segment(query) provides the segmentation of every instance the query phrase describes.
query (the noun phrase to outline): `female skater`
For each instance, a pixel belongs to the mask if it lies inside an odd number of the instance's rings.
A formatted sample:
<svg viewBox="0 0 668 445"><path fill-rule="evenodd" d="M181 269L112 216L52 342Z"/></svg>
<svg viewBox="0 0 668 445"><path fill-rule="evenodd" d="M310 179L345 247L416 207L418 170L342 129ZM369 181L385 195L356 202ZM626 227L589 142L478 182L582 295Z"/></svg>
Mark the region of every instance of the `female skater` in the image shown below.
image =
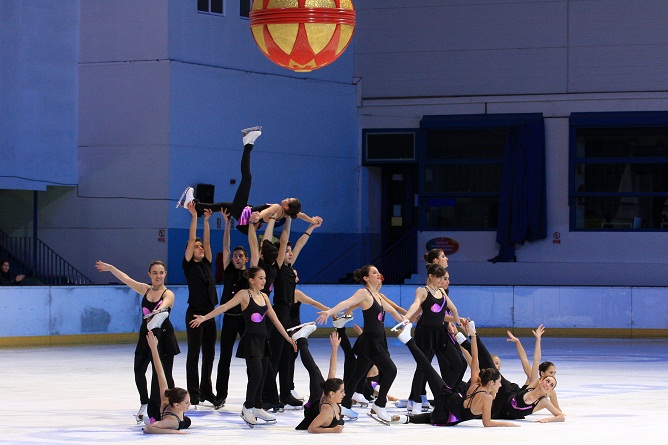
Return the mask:
<svg viewBox="0 0 668 445"><path fill-rule="evenodd" d="M249 289L237 293L232 299L205 315L196 315L189 325L196 327L203 322L223 313L241 303L242 311L246 325L246 329L239 343L236 357L245 358L249 377L248 382L245 401L242 408L241 418L252 428L257 422L257 418L269 422L275 422L276 418L262 409L262 396L263 382L266 375L269 356L268 345L268 333L264 319L267 315L281 335L297 350L297 346L282 326L270 304L269 299L262 291L265 284L266 276L264 270L256 265L244 272L249 283Z"/></svg>
<svg viewBox="0 0 668 445"><path fill-rule="evenodd" d="M101 261L96 261L96 269L101 272L111 272L115 277L138 293L143 296L141 304L144 317L140 328L138 341L135 351L134 365L135 381L140 397L140 409L135 416L138 424L142 422L148 423L149 418L158 418L159 414L160 397L158 381L154 361L150 399L147 391L146 371L151 360L151 352L146 341L146 334L152 330L156 337L160 339L160 346L159 351L168 386L174 387L172 372L174 356L180 353L173 327L168 317L174 303L174 293L165 287L166 269L162 261L156 260L150 263L148 274L151 280L151 285L137 282L112 265Z"/></svg>
<svg viewBox="0 0 668 445"><path fill-rule="evenodd" d="M512 342L516 345L517 351L522 364L523 369L527 377L527 379L521 389L529 387L536 387L538 381L548 376L555 377L556 373L556 367L552 362L546 361L541 363L542 351L540 339L545 330L541 324L536 330L532 332L536 338L536 343L534 351L533 364L529 362L527 355L519 339L514 336L510 331L507 331L508 337L507 341ZM548 393L547 398L556 409L560 410L556 393L557 392L553 390ZM493 359L497 356L492 356Z"/></svg>
<svg viewBox="0 0 668 445"><path fill-rule="evenodd" d="M181 388L169 388L159 355L158 348L159 341L152 331L147 331L146 340L151 352L155 370L159 383L159 388L161 396L160 415L160 420L154 422L142 429L145 434L188 434L183 430L188 428L191 424L191 419L183 414L189 409L190 403L190 397L187 391Z"/></svg>
<svg viewBox="0 0 668 445"><path fill-rule="evenodd" d="M304 405L304 420L294 429L299 430L307 430L311 433L337 433L342 432L344 423L341 414L340 403L345 394L342 380L335 377L336 373L338 348L341 340L335 330L330 336L331 351L328 378L324 380L308 349L302 350L305 339L298 338L297 342L302 359L312 362L310 366L304 365L309 369L310 383L310 394L308 402Z"/></svg>
<svg viewBox="0 0 668 445"><path fill-rule="evenodd" d="M435 426L453 426L464 421L481 417L484 427L510 427L519 426L512 423L492 420L491 411L492 401L496 392L501 384L501 377L498 371L493 368L479 370L477 344L474 340L476 335L475 330L469 325L468 321L464 321L464 326L472 338L471 383L464 398L458 393L450 389L431 365L427 358L417 346L414 340L410 336L411 323L406 325L398 336L399 340L406 344L418 365L424 372L433 395L435 407L432 412L405 417L401 416L394 417L393 421L412 423L431 424Z"/></svg>
<svg viewBox="0 0 668 445"><path fill-rule="evenodd" d="M425 287L418 288L415 293L415 299L405 317L411 320L414 314L421 312L422 316L414 334L414 341L430 362L436 355L439 365L441 374L448 387L452 389L462 380L467 367L467 363L461 352L458 344L446 329L445 322L461 323L457 309L445 292L449 284L449 274L443 267L435 263L429 263L427 267L427 283ZM424 389L424 374L418 365L415 372L411 389L410 399L412 403L411 414L419 414L422 410L422 396ZM450 310L453 315L447 315Z"/></svg>
<svg viewBox="0 0 668 445"><path fill-rule="evenodd" d="M356 341L353 351L357 356L354 370L344 385L351 390L342 399L342 413L352 419L356 419L357 415L352 409L352 391L367 374L372 363L376 365L381 373L379 395L371 406L371 415L376 420L388 425L391 420L385 409L388 391L397 374L397 369L390 357L385 336L384 323L386 310L398 321L403 323L404 319L393 307L384 302L378 290L382 284L381 275L377 268L372 265L367 265L355 271L354 276L357 281L364 286L347 299L328 310L319 312L319 316L316 322L321 325L326 322L328 318L358 304L362 306L364 321L364 331Z"/></svg>

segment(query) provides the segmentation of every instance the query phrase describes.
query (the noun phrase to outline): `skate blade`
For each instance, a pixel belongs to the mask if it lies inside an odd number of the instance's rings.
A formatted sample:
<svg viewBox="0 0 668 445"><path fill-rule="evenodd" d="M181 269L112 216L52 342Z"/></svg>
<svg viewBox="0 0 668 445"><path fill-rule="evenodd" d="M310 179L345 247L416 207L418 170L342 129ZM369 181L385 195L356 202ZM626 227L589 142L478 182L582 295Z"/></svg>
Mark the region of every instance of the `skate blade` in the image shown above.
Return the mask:
<svg viewBox="0 0 668 445"><path fill-rule="evenodd" d="M381 419L376 415L371 413L367 413L368 416L380 423L386 426L390 426L390 422L384 421L386 420Z"/></svg>
<svg viewBox="0 0 668 445"><path fill-rule="evenodd" d="M358 405L362 408L366 408L370 405L367 403L361 403L354 401L353 400L353 405Z"/></svg>
<svg viewBox="0 0 668 445"><path fill-rule="evenodd" d="M251 429L255 427L256 424L253 424L247 421L243 416L244 415L240 415L240 416L242 419Z"/></svg>
<svg viewBox="0 0 668 445"><path fill-rule="evenodd" d="M286 332L290 332L310 325L315 325L315 322L306 322L308 323L303 323L299 325L286 329Z"/></svg>

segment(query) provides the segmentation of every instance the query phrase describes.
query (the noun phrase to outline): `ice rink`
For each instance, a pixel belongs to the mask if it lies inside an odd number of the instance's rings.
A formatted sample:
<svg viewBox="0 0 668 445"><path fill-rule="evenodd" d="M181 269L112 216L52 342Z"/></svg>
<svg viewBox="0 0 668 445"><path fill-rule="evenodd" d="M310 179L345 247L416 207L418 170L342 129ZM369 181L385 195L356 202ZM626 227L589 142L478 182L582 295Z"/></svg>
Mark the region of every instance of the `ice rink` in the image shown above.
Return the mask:
<svg viewBox="0 0 668 445"><path fill-rule="evenodd" d="M313 435L294 429L304 414L300 411L277 414L278 423L248 429L239 416L246 385L245 362L241 359L233 358L230 391L226 406L216 412L211 405L202 405L187 412L194 422L187 435L152 436L143 434L132 416L140 406L132 371L134 345L114 345L13 349L0 349L1 376L0 386L2 398L8 403L0 421L0 444L123 444L148 443L211 444L259 444L278 443L282 445L313 444L412 444L439 443L466 444L475 443L531 445L569 444L668 443L664 426L668 415L668 340L574 339L549 338L549 328L543 339L543 358L557 364L559 402L567 417L566 423L541 424L534 422L547 414L539 413L517 423L521 428L483 428L481 420L473 420L454 427L438 427L418 425L381 425L366 415L369 409L358 409L360 419L354 422L347 422L343 434ZM388 338L391 354L399 370L398 376L389 393L397 397L406 398L415 366L407 348L394 338ZM523 383L522 373L514 345L501 338L484 338L488 349L502 357L502 371L509 380ZM314 357L326 375L328 365L329 344L326 338L309 339ZM185 356L187 345L181 344L182 353L175 358L174 375L176 385L185 387ZM295 379L297 392L308 395L307 373L298 361ZM531 358L533 339L521 338ZM342 375L344 355L340 352L338 376ZM404 412L388 402L388 412Z"/></svg>

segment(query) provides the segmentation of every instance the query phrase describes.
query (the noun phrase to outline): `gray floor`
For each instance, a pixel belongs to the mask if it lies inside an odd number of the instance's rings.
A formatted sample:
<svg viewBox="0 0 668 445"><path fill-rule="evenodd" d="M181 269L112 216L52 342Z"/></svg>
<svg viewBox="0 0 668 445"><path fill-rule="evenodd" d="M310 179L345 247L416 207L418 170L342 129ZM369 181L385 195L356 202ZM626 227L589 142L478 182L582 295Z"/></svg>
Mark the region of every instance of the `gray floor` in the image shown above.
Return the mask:
<svg viewBox="0 0 668 445"><path fill-rule="evenodd" d="M194 423L188 435L144 436L132 417L139 405L132 370L133 345L109 345L90 347L61 347L0 350L1 375L0 394L8 404L1 418L0 444L128 444L140 441L148 443L210 444L231 443L264 444L272 440L292 444L380 443L389 444L434 443L446 440L450 443L476 443L549 445L554 444L613 444L637 442L668 443L663 427L668 411L668 385L665 378L668 367L668 340L562 339L551 338L546 334L543 343L543 358L557 363L559 401L568 418L565 423L543 424L534 422L546 414L539 413L517 423L521 428L483 428L480 420L473 420L451 428L411 425L382 426L365 415L363 408L358 422L348 422L342 435L313 435L293 430L302 416L302 412L287 412L279 415L278 424L249 429L239 417L246 381L244 361L233 358L231 391L227 406L218 411L206 406L188 412ZM400 371L390 393L399 397L406 397L415 365L406 348L395 339L390 339L390 351ZM504 375L512 381L523 381L513 345L500 338L485 339L489 350L502 357ZM310 339L312 352L325 373L328 362L329 345L325 338ZM177 386L185 386L185 352L176 357L174 373ZM307 376L303 368L298 366L296 374L297 389L302 395L308 391ZM529 352L534 343L529 339L522 339ZM342 353L338 368L342 372ZM391 412L402 411L392 407Z"/></svg>

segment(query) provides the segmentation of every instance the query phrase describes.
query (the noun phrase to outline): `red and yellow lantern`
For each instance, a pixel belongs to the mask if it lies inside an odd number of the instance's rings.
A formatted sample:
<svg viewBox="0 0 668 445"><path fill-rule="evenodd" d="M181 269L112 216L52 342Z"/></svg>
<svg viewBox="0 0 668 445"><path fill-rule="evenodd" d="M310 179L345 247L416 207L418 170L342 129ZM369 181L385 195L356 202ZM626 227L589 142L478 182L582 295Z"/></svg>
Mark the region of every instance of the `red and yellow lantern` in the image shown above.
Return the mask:
<svg viewBox="0 0 668 445"><path fill-rule="evenodd" d="M355 11L351 0L254 0L250 14L250 27L256 43L266 57L278 65L297 72L308 72L330 64L342 54L352 39L355 26Z"/></svg>

